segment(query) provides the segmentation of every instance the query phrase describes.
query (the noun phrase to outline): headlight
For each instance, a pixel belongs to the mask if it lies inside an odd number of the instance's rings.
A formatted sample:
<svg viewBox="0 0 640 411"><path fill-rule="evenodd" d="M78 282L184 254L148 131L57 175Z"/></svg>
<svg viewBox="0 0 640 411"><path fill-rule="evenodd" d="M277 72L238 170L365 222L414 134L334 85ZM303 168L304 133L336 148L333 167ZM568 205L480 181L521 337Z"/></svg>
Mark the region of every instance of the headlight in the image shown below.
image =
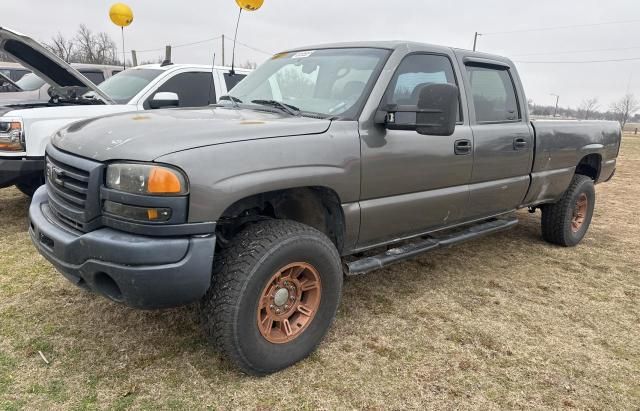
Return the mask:
<svg viewBox="0 0 640 411"><path fill-rule="evenodd" d="M24 130L22 121L19 119L0 119L0 151L25 151L24 136Z"/></svg>
<svg viewBox="0 0 640 411"><path fill-rule="evenodd" d="M150 164L123 163L113 164L108 166L106 174L106 186L109 188L133 194L167 196L177 196L189 194L185 176L178 170L168 167Z"/></svg>

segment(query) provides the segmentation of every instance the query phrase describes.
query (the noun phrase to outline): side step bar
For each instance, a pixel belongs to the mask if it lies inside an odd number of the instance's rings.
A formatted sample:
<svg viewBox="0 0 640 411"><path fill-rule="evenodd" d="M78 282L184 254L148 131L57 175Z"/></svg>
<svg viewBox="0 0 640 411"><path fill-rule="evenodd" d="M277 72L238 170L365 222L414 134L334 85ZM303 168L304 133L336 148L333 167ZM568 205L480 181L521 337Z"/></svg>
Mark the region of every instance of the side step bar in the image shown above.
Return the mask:
<svg viewBox="0 0 640 411"><path fill-rule="evenodd" d="M438 248L451 246L491 234L512 228L518 224L518 219L514 217L507 219L495 219L486 221L452 233L437 237L433 236L425 237L420 241L411 243L388 250L384 253L354 261L347 264L348 269L347 275L351 276L365 274L375 270L380 269L395 263L409 259L421 254Z"/></svg>

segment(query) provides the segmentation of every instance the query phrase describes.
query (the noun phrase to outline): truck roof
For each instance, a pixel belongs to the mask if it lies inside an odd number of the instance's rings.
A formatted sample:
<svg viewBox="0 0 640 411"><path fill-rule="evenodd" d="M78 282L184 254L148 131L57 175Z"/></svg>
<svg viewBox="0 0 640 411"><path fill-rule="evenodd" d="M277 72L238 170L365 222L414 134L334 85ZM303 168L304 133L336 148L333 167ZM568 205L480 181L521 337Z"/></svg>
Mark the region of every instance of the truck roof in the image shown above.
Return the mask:
<svg viewBox="0 0 640 411"><path fill-rule="evenodd" d="M509 59L503 56L457 48L426 43L396 40L390 41L369 41L347 42L322 44L311 46L307 46L290 49L285 51L286 52L320 49L337 48L375 48L392 50L403 49L421 49L436 52L447 52L451 50L462 53L467 57L499 61L507 64L513 67L513 62Z"/></svg>

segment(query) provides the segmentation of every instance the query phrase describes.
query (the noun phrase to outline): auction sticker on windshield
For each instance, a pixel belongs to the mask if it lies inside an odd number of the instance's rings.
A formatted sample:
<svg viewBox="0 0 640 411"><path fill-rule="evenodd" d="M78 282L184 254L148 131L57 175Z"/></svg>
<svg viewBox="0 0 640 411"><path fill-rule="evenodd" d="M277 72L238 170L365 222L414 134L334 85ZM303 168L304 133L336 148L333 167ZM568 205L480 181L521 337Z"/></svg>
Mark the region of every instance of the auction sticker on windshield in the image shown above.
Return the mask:
<svg viewBox="0 0 640 411"><path fill-rule="evenodd" d="M293 59L297 59L306 58L310 56L314 53L314 50L309 50L311 51L305 51L299 52L292 56L291 58Z"/></svg>

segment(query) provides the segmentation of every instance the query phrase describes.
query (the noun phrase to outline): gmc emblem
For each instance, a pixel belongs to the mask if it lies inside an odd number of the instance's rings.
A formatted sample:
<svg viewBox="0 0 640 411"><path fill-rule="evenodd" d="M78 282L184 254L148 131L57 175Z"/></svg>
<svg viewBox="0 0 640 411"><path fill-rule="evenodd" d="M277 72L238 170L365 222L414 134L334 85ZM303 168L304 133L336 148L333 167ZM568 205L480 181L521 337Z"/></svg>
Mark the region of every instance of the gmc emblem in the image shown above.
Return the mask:
<svg viewBox="0 0 640 411"><path fill-rule="evenodd" d="M52 182L58 185L63 186L63 182L61 177L64 175L64 171L61 169L56 167L52 164L51 163L47 163L46 170L47 178Z"/></svg>

